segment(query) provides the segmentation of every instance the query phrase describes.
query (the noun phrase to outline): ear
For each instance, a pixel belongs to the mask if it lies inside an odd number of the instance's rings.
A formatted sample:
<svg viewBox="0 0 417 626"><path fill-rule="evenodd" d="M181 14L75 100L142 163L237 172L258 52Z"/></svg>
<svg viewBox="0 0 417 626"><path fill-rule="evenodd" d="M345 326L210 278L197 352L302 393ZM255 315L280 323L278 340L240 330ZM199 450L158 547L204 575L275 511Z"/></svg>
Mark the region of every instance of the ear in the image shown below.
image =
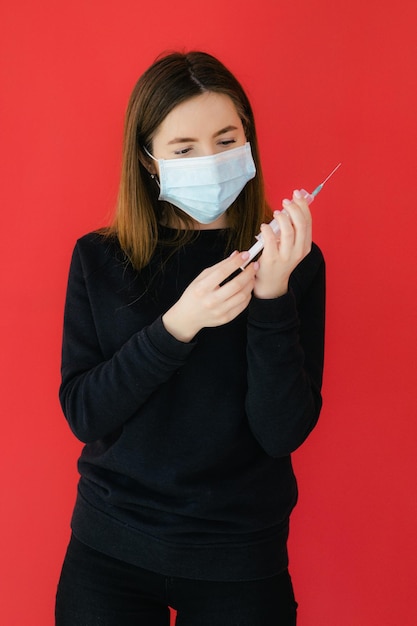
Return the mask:
<svg viewBox="0 0 417 626"><path fill-rule="evenodd" d="M138 159L139 161L146 170L152 175L153 175L157 174L157 170L155 161L150 157L149 157L143 149L140 149L138 153Z"/></svg>

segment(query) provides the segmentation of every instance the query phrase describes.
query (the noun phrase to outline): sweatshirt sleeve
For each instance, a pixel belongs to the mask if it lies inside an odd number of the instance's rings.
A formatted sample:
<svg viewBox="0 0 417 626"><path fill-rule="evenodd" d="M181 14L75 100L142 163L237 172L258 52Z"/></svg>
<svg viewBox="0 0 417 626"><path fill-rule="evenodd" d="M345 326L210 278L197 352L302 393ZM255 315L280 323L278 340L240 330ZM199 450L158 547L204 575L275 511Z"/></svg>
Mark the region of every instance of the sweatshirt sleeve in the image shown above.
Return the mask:
<svg viewBox="0 0 417 626"><path fill-rule="evenodd" d="M136 332L109 358L105 359L101 348L87 287L85 273L79 251L76 246L73 254L69 275L65 308L62 353L61 382L59 396L64 415L77 438L86 443L105 437L119 428L134 415L156 389L167 380L187 359L195 344L181 343L167 332L160 316L151 324Z"/></svg>
<svg viewBox="0 0 417 626"><path fill-rule="evenodd" d="M322 404L321 392L324 355L325 273L324 260L318 247L314 246L310 253L295 270L291 278L289 292L280 298L269 300L253 299L249 308L247 353L248 357L248 390L246 402L247 414L252 432L266 452L274 458L288 455L300 446L317 423Z"/></svg>

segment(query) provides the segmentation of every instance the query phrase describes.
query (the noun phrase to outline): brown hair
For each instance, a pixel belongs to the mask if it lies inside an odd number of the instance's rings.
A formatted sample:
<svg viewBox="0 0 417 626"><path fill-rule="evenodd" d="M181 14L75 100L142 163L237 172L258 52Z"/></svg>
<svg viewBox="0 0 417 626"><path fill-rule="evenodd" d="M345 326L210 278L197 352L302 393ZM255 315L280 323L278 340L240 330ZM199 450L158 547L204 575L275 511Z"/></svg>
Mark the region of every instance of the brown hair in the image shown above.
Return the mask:
<svg viewBox="0 0 417 626"><path fill-rule="evenodd" d="M139 270L148 264L155 250L158 239L158 224L162 219L163 211L168 209L186 224L192 223L185 213L173 205L158 200L158 188L149 173L150 163L144 147L152 153L152 139L160 124L175 106L188 99L206 92L215 92L227 95L231 98L241 119L247 140L250 144L257 171L256 177L249 181L227 212L229 232L229 249L249 249L269 208L266 202L253 114L249 101L241 85L225 66L214 57L204 52L190 52L188 53L172 53L160 58L146 70L135 85L128 104L125 121L121 177L116 211L113 222L107 230L108 234L116 234L121 246L135 268ZM182 240L178 229L178 241Z"/></svg>

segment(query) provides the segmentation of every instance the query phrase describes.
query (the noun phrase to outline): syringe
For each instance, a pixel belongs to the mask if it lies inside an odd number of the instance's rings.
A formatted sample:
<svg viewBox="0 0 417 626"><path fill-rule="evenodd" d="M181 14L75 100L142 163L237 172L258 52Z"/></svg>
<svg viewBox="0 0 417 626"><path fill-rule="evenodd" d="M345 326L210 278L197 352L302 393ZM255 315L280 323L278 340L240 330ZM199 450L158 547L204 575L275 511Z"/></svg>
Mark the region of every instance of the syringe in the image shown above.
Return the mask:
<svg viewBox="0 0 417 626"><path fill-rule="evenodd" d="M322 189L325 184L337 170L341 166L340 162L325 179L310 193L303 189L300 190L300 192L309 205L312 203L315 197ZM240 269L244 270L243 269L260 253L264 246L263 238L261 232L256 236L257 242L248 250L249 254L249 258L245 260L243 264ZM273 231L275 235L278 235L280 228L277 221L274 218L269 224Z"/></svg>

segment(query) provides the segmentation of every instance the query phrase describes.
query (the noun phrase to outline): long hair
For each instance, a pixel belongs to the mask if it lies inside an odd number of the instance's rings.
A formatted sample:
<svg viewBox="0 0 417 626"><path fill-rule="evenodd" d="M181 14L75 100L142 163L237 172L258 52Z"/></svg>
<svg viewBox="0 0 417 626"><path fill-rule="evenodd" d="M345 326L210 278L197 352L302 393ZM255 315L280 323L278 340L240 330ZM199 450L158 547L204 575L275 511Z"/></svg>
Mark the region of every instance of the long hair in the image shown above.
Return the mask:
<svg viewBox="0 0 417 626"><path fill-rule="evenodd" d="M152 139L161 123L174 107L188 99L206 92L213 92L230 96L241 119L247 140L250 144L257 172L255 178L249 181L227 212L229 239L227 248L243 250L249 248L269 208L266 201L253 113L248 99L241 85L225 66L214 57L206 53L195 51L187 53L172 53L160 58L144 72L135 85L128 104L125 120L121 176L116 210L113 222L106 232L117 236L122 248L134 267L139 270L149 263L158 242L158 224L162 219L163 211L169 210L186 224L192 223L189 217L177 207L158 200L159 189L149 174L150 160L143 147L152 152ZM184 240L184 232L181 240L179 228L177 242Z"/></svg>

